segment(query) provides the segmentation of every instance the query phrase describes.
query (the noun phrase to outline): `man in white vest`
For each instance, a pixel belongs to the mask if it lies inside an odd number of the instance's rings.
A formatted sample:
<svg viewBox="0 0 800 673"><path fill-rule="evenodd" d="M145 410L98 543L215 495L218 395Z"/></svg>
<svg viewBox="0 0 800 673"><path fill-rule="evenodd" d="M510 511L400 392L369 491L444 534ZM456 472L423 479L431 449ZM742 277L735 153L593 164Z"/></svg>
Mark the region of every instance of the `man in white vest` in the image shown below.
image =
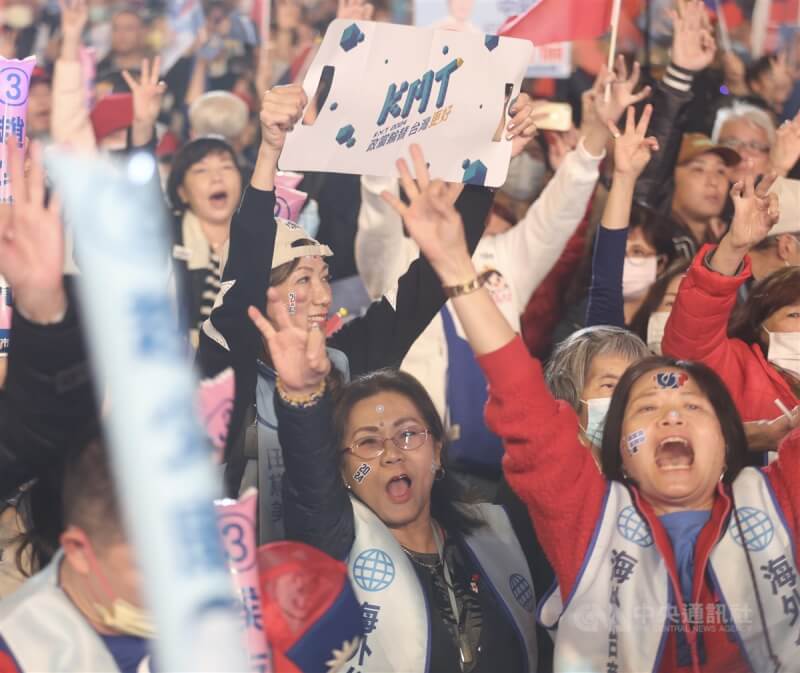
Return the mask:
<svg viewBox="0 0 800 673"><path fill-rule="evenodd" d="M63 504L64 530L60 537L61 546L49 565L28 580L12 595L0 602L0 670L25 672L42 671L85 671L135 673L149 670L150 645L153 629L149 615L142 609L139 595L140 575L134 560L134 550L125 537L105 448L100 440L93 440L66 461L63 483Z"/></svg>

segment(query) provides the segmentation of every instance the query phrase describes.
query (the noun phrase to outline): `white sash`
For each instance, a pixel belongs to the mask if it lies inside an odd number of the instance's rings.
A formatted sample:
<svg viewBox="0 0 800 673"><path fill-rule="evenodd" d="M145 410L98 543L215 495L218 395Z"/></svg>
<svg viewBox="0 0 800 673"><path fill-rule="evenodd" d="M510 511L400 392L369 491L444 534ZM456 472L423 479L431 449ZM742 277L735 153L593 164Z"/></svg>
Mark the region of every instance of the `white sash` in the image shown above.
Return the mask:
<svg viewBox="0 0 800 673"><path fill-rule="evenodd" d="M733 491L741 532L735 517L731 514L727 531L711 553L711 576L734 623L739 643L753 671L770 671L774 669L769 654L745 553L745 545L750 556L772 648L785 670L796 669L800 664L800 589L794 541L765 475L758 469L746 467L735 481Z"/></svg>
<svg viewBox="0 0 800 673"><path fill-rule="evenodd" d="M667 634L666 621L677 613L669 606L675 603L665 562L655 544L649 526L635 508L627 487L611 481L600 520L572 593L563 607L558 587L541 602L540 619L547 628L557 628L554 671L605 671L616 664L619 671L657 671ZM755 468L744 468L733 484L734 497L752 562L773 648L784 666L794 665L800 652L795 640L800 636L800 582L794 557L794 544L765 476ZM711 553L709 571L724 601L720 630L730 621L737 632L739 644L753 671L772 671L754 590L735 517L731 513L726 531ZM798 615L793 626L790 606L784 609L785 601L790 601L796 590Z"/></svg>
<svg viewBox="0 0 800 673"><path fill-rule="evenodd" d="M47 567L24 583L17 591L0 602L0 632L23 671L34 673L42 672L53 673L107 673L119 671L114 659L99 636L58 586L58 570L64 554L60 551Z"/></svg>
<svg viewBox="0 0 800 673"><path fill-rule="evenodd" d="M348 558L348 568L353 587L362 606L366 638L351 662L354 667L364 673L428 673L430 661L430 629L429 608L413 565L389 530L371 510L352 497L355 522L355 540ZM536 646L533 586L524 556L503 509L493 505L478 505L475 510L490 524L467 537L467 546L491 587L500 604L504 606L524 647L527 660L525 671L536 673Z"/></svg>

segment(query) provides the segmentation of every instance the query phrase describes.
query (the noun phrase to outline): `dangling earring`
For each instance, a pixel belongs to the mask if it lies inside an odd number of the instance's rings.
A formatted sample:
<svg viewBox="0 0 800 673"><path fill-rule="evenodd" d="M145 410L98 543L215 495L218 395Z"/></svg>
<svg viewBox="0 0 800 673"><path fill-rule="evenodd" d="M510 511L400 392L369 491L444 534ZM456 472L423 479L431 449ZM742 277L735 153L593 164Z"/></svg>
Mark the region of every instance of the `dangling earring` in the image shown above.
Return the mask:
<svg viewBox="0 0 800 673"><path fill-rule="evenodd" d="M446 473L446 469L442 466L440 466L434 470L435 474L435 478L434 476L435 481L441 481L444 477Z"/></svg>

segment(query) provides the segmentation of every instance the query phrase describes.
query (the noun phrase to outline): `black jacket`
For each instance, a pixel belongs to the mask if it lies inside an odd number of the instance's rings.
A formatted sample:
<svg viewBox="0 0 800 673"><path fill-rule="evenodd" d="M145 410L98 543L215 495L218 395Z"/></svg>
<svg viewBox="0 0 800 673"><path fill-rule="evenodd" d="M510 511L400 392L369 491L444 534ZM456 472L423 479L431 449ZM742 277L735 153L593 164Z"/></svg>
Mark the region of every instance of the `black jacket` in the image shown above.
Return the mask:
<svg viewBox="0 0 800 673"><path fill-rule="evenodd" d="M246 414L254 402L257 379L256 362L263 349L260 334L247 316L247 308L252 305L264 310L276 233L274 210L274 192L264 192L248 186L231 224L228 261L222 279L223 299L201 332L197 361L203 376L214 376L229 366L234 369L236 393L226 448L227 475L226 482L231 492L238 488L245 462L243 452L243 426ZM433 269L423 256L411 263L407 272L400 278L394 304L385 297L370 306L365 315L349 322L329 340L328 345L343 352L348 358L351 376L355 377L384 367L398 367L412 345L446 302L441 284ZM493 197L492 192L486 188L467 186L455 205L464 220L468 249L474 251L482 235Z"/></svg>
<svg viewBox="0 0 800 673"><path fill-rule="evenodd" d="M71 441L88 437L96 427L96 408L86 350L74 302L70 299L67 314L61 322L53 325L38 325L27 320L15 309L13 316L8 370L5 388L0 395L0 496L5 499L13 495L18 487L54 467Z"/></svg>

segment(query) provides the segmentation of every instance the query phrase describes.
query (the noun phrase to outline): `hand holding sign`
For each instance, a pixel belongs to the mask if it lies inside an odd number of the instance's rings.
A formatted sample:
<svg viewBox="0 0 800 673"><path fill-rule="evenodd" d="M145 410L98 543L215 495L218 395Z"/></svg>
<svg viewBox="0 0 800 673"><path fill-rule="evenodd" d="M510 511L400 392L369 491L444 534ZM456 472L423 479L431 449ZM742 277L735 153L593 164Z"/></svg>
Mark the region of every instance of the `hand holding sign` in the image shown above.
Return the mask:
<svg viewBox="0 0 800 673"><path fill-rule="evenodd" d="M548 117L547 113L537 114L535 104L526 93L521 93L510 108L510 120L507 127L508 134L507 138L512 141L512 149L511 154L512 158L518 156L537 133L536 120Z"/></svg>
<svg viewBox="0 0 800 673"><path fill-rule="evenodd" d="M472 264L465 240L462 219L455 209L454 204L463 187L457 183L446 183L440 180L431 181L421 147L411 144L410 151L416 179L412 178L405 159L396 161L401 184L410 202L408 206L393 194L384 191L382 197L402 218L408 232L445 284L456 284L470 279L463 276L472 274Z"/></svg>
<svg viewBox="0 0 800 673"><path fill-rule="evenodd" d="M293 129L303 114L303 110L308 104L308 98L300 84L292 84L287 86L274 87L264 94L260 116L262 135L262 144L275 153L280 153L286 140L287 133Z"/></svg>
<svg viewBox="0 0 800 673"><path fill-rule="evenodd" d="M24 150L12 140L7 149L10 177L15 186L15 200L13 204L0 204L0 275L4 276L14 293L15 303L25 316L34 321L44 323L58 320L67 309L62 277L64 249L63 231L57 199L51 197L49 205L45 206L45 184L41 145L32 143L30 168L27 177L24 172Z"/></svg>

